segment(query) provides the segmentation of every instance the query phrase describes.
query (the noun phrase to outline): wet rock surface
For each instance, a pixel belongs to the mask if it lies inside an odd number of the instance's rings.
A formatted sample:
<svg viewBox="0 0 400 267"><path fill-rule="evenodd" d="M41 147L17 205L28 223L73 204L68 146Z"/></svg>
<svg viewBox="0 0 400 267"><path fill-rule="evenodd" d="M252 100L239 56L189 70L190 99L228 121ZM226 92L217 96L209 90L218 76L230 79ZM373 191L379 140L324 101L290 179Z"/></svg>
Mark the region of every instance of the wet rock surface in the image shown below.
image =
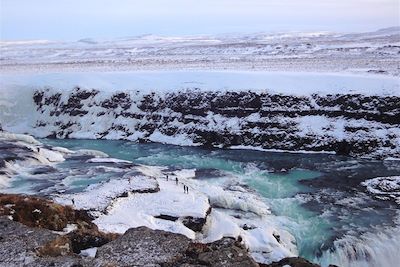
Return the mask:
<svg viewBox="0 0 400 267"><path fill-rule="evenodd" d="M58 138L75 138L75 131L82 131L98 139L122 139L142 141L160 141L160 137L177 138L177 143L182 136L194 143L210 147L250 146L268 149L319 151L332 151L342 155L375 157L400 156L400 151L397 145L400 135L397 130L400 125L400 98L396 96L366 96L358 94L343 94L299 96L247 91L237 92L206 92L191 90L160 95L153 93L143 95L139 92L119 93L109 96L101 96L97 90L86 90L76 87L62 102L59 93L48 90L37 90L33 98L40 116L35 126L50 136ZM88 127L85 119L85 126L79 116L85 116L93 126ZM101 127L94 127L99 119L103 122Z"/></svg>
<svg viewBox="0 0 400 267"><path fill-rule="evenodd" d="M290 258L286 258L281 260L282 261L271 263L273 264L265 265L259 265L262 267L282 267L286 266L297 267L319 267L319 265L315 264L312 263L302 258L298 257L294 257ZM332 265L330 265L330 267L335 267Z"/></svg>

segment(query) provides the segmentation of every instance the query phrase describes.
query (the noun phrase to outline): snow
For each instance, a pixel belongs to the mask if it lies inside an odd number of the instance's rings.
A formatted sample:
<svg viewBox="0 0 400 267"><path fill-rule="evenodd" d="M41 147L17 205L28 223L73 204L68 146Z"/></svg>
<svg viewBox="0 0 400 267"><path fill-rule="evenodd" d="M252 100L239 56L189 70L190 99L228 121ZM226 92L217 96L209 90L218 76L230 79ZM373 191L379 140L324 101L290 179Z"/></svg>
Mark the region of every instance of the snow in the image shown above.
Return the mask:
<svg viewBox="0 0 400 267"><path fill-rule="evenodd" d="M84 190L83 192L75 194L65 194L56 196L54 200L59 203L65 205L73 205L75 209L94 210L105 211L110 206L113 201L125 193L134 191L153 190L157 188L159 184L153 179L145 176L135 175L131 175L128 173L120 179L113 179L102 183L91 185Z"/></svg>
<svg viewBox="0 0 400 267"><path fill-rule="evenodd" d="M14 142L15 147L11 148L11 152L15 153L17 157L13 160L4 161L4 165L1 169L2 173L0 175L0 188L6 188L10 186L10 177L17 174L26 172L30 168L36 165L52 165L61 162L65 160L63 153L46 148L38 141L31 136L23 134L15 134L3 131L0 131L0 141L10 142Z"/></svg>
<svg viewBox="0 0 400 267"><path fill-rule="evenodd" d="M288 257L293 257L298 255L294 238L287 232L281 229L277 229L271 225L266 217L255 217L249 218L243 215L241 219L236 218L225 211L220 209L213 209L211 213L203 234L204 238L201 242L212 242L218 240L223 237L232 237L236 238L241 237L245 245L249 250L255 260L261 263L270 263L273 261L278 261L283 258ZM254 229L243 230L243 225L250 225L254 227ZM279 235L280 239L279 243L273 235Z"/></svg>
<svg viewBox="0 0 400 267"><path fill-rule="evenodd" d="M63 229L63 233L61 234L67 234L78 229L78 226L75 224L67 224L67 226Z"/></svg>
<svg viewBox="0 0 400 267"><path fill-rule="evenodd" d="M0 139L10 140L21 141L25 143L36 145L39 145L40 143L40 142L36 140L36 139L29 135L12 133L1 131L0 132Z"/></svg>
<svg viewBox="0 0 400 267"><path fill-rule="evenodd" d="M92 158L86 161L88 163L133 163L130 161L124 160L113 158Z"/></svg>
<svg viewBox="0 0 400 267"><path fill-rule="evenodd" d="M206 226L205 235L206 237L202 240L207 243L215 241L220 239L224 237L232 237L236 238L241 235L242 230L229 216L220 211L214 209L210 215Z"/></svg>
<svg viewBox="0 0 400 267"><path fill-rule="evenodd" d="M191 146L199 145L200 144L196 144L189 138L184 134L177 134L173 136L168 136L156 130L150 135L148 139L153 142L176 145Z"/></svg>
<svg viewBox="0 0 400 267"><path fill-rule="evenodd" d="M58 152L43 148L39 148L39 154L44 157L50 162L61 162L65 160L65 159L61 153L59 152Z"/></svg>
<svg viewBox="0 0 400 267"><path fill-rule="evenodd" d="M143 36L105 40L99 40L87 38L74 42L49 42L40 40L17 43L9 42L0 42L0 51L1 57L0 68L3 73L28 72L42 73L49 72L107 71L158 70L184 70L193 69L197 70L212 69L293 71L363 73L369 74L374 72L386 74L399 75L397 60L399 39L399 30L387 29L387 31L379 31L371 33L362 33L346 35L321 32L293 32L245 34L229 34L212 36L208 35L190 36Z"/></svg>
<svg viewBox="0 0 400 267"><path fill-rule="evenodd" d="M96 255L97 251L97 247L93 247L95 248L90 248L83 250L80 251L80 255L84 256L85 257L89 257L94 258Z"/></svg>
<svg viewBox="0 0 400 267"><path fill-rule="evenodd" d="M173 176L170 176L169 182L162 178L157 179L161 191L154 193L131 194L126 198L120 199L113 203L113 207L109 208L107 214L101 216L94 221L100 229L105 231L123 233L128 229L133 227L146 226L152 229L159 229L183 234L191 238L195 238L195 233L183 225L181 221L171 221L155 218L155 216L163 215L167 215L175 217L182 217L191 216L197 218L205 218L207 210L210 208L208 198L203 194L189 189L189 193L185 194L181 182L177 185Z"/></svg>
<svg viewBox="0 0 400 267"><path fill-rule="evenodd" d="M265 135L269 136L286 134L282 140L265 146L280 152L284 149L307 151L317 148L334 149L336 143L344 140L350 143L361 141L366 142L377 139L379 146L368 153L371 157L384 156L395 156L400 152L398 147L400 132L398 125L374 119L356 119L359 114L364 113L373 118L380 109L380 104L365 103L359 108L349 111L351 115L339 116L347 113L339 99L329 95L337 93L361 93L360 99L368 95L389 96L400 96L400 85L398 77L371 75L305 73L245 71L138 71L136 72L106 72L35 74L29 74L18 76L9 75L2 82L0 90L6 93L0 97L8 105L0 108L0 118L3 128L9 131L32 134L39 137L44 137L56 133L58 138L105 139L158 142L168 144L188 146L197 146L204 142L202 134L209 131L215 132L219 136L228 134L245 136L242 146L232 148L261 149L261 140L254 143L251 139ZM224 113L230 109L209 111L205 116L183 110L179 112L170 101L172 97L183 96L182 108L187 109L190 101L204 91L212 91L209 96L222 100L230 95L225 91L247 91L245 96L252 97L252 93L257 93L265 106L243 117L240 110L234 110L231 116ZM273 103L271 108L268 104L269 98L264 99L261 93L265 92L296 96L292 112L309 109L325 115L281 115L282 109L288 108L282 103ZM53 116L85 89L93 94L88 98L81 100L83 116L75 116L64 110L59 115ZM59 104L44 104L40 109L32 103L33 89L42 90L45 98L55 97L61 92ZM103 105L119 92L127 93L126 101L130 106L108 108ZM141 106L148 96L155 105L160 104L160 109L150 112ZM194 107L207 112L207 105L212 105L214 99L208 99ZM336 105L319 107L318 99L325 97L328 101L336 101ZM224 146L237 142L222 138L212 145ZM312 142L296 143L301 138L312 140ZM270 110L278 114L274 116L266 116ZM391 113L385 114L391 117L396 110L393 106ZM382 97L377 103L384 103L386 99ZM349 99L357 104L357 96L353 98ZM332 112L340 114L331 117ZM390 104L396 99L387 100ZM24 109L17 109L22 104ZM79 84L80 89L75 88Z"/></svg>
<svg viewBox="0 0 400 267"><path fill-rule="evenodd" d="M77 86L84 88L94 88L104 91L135 91L148 92L155 91L164 93L192 88L210 91L265 91L293 95L310 95L314 93L327 94L343 93L343 92L368 95L400 95L399 78L390 76L331 73L291 72L251 71L228 71L146 71L124 72L90 72L31 74L1 74L1 91L14 87L19 88L23 87L40 88L49 87L64 91L72 89Z"/></svg>
<svg viewBox="0 0 400 267"><path fill-rule="evenodd" d="M96 150L84 149L80 149L75 151L76 155L86 155L91 156L104 158L109 156L105 153L101 151Z"/></svg>
<svg viewBox="0 0 400 267"><path fill-rule="evenodd" d="M62 147L52 147L52 150L55 151L65 154L74 154L75 152L69 149Z"/></svg>
<svg viewBox="0 0 400 267"><path fill-rule="evenodd" d="M393 199L399 204L400 204L400 176L391 176L389 177L378 177L371 179L369 179L361 183L361 184L367 188L367 191L375 195L380 196L387 196Z"/></svg>

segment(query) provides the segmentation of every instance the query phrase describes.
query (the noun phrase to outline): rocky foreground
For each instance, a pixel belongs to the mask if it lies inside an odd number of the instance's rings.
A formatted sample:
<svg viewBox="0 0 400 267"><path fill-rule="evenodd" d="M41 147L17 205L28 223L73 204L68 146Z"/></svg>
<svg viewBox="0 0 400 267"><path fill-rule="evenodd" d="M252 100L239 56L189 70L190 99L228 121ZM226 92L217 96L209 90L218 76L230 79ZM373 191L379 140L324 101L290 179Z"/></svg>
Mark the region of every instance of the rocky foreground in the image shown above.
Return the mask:
<svg viewBox="0 0 400 267"><path fill-rule="evenodd" d="M89 214L82 210L75 210L70 207L57 204L45 199L20 195L13 195L1 194L0 199L0 266L188 266L260 266L250 256L239 240L231 238L225 238L209 244L196 243L183 235L142 227L130 229L121 235L102 233L91 221ZM288 258L278 262L263 266L290 266L294 267L307 266L318 266L299 258Z"/></svg>

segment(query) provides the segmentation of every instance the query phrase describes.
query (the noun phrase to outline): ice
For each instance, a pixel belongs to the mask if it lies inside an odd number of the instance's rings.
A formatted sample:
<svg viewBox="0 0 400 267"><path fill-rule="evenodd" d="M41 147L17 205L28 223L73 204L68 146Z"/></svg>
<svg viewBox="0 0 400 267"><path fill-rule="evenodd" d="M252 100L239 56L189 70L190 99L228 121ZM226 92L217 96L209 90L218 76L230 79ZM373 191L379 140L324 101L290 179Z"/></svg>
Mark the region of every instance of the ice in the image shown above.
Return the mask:
<svg viewBox="0 0 400 267"><path fill-rule="evenodd" d="M163 134L156 130L156 131L152 133L149 137L149 140L154 142L158 142L160 143L177 145L192 146L196 145L193 141L184 134L179 134L172 136L168 136Z"/></svg>
<svg viewBox="0 0 400 267"><path fill-rule="evenodd" d="M38 145L41 143L35 139L35 138L29 135L12 133L1 131L0 132L0 139L12 140L21 141L28 144Z"/></svg>
<svg viewBox="0 0 400 267"><path fill-rule="evenodd" d="M128 173L120 179L113 179L102 183L91 185L84 190L83 192L75 194L64 194L56 196L54 199L58 203L66 205L73 205L77 209L104 211L110 206L112 202L126 193L136 191L154 190L158 189L158 183L152 178L140 175L131 175Z"/></svg>
<svg viewBox="0 0 400 267"><path fill-rule="evenodd" d="M58 152L43 148L39 148L39 154L44 157L50 162L61 162L66 160L60 152Z"/></svg>
<svg viewBox="0 0 400 267"><path fill-rule="evenodd" d="M166 215L176 217L184 217L191 216L195 218L205 218L207 212L210 207L208 199L205 195L199 192L189 189L189 193L185 194L183 190L183 186L181 182L176 183L172 176L168 181L164 178L157 178L159 185L160 191L155 193L129 194L128 198L118 199L108 210L107 214L99 216L94 222L99 226L99 228L105 231L122 233L131 227L146 226L152 229L158 229L183 234L191 238L195 238L195 233L183 225L181 221L171 221L155 218L155 216Z"/></svg>
<svg viewBox="0 0 400 267"><path fill-rule="evenodd" d="M113 158L92 158L86 161L88 163L133 163L130 161L124 160Z"/></svg>
<svg viewBox="0 0 400 267"><path fill-rule="evenodd" d="M85 155L97 157L104 158L108 157L109 156L105 153L101 151L96 150L84 149L80 149L75 151L76 155Z"/></svg>
<svg viewBox="0 0 400 267"><path fill-rule="evenodd" d="M96 255L97 251L97 247L93 247L95 248L90 248L83 250L80 251L80 255L84 256L85 257L89 257L94 258Z"/></svg>
<svg viewBox="0 0 400 267"><path fill-rule="evenodd" d="M261 263L270 263L273 261L278 261L283 258L297 256L298 254L294 238L288 232L274 228L265 217L248 217L242 215L240 219L236 218L225 211L220 209L213 209L210 215L210 217L205 228L203 242L212 242L224 237L228 237L241 238L255 260ZM248 229L244 229L244 225L252 226ZM279 236L279 243L278 241L275 236Z"/></svg>
<svg viewBox="0 0 400 267"><path fill-rule="evenodd" d="M367 188L367 191L375 195L379 196L387 196L395 200L400 206L400 176L392 176L388 177L378 177L371 179L369 179L361 183L361 184Z"/></svg>

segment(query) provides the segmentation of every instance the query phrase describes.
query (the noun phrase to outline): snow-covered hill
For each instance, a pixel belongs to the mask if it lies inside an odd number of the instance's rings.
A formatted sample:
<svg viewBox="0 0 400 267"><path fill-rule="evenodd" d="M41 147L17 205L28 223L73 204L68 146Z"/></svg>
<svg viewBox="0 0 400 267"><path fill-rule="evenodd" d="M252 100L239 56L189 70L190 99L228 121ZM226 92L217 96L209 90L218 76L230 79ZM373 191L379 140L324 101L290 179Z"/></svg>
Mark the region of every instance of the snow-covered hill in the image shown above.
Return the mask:
<svg viewBox="0 0 400 267"><path fill-rule="evenodd" d="M384 74L399 75L400 27L393 27L370 33L343 34L322 32L297 32L266 34L262 33L248 35L240 34L231 34L212 36L188 36L172 37L148 35L107 40L99 40L88 38L72 42L61 42L40 40L34 41L0 41L0 68L3 72L14 71L83 70L138 70L161 69L165 70L176 69L234 69L288 71L317 71L368 72Z"/></svg>

